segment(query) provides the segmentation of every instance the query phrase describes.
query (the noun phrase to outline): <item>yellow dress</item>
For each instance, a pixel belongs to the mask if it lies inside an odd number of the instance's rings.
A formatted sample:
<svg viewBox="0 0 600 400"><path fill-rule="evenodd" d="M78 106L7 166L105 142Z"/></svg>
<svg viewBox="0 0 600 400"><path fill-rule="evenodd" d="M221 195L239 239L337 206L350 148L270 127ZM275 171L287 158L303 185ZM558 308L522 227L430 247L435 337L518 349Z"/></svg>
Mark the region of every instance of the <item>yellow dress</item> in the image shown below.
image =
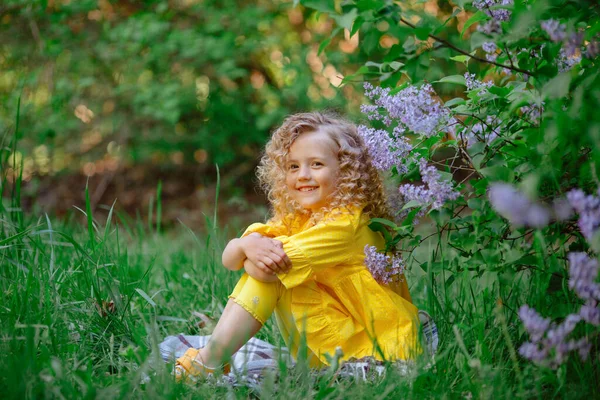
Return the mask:
<svg viewBox="0 0 600 400"><path fill-rule="evenodd" d="M292 354L297 351L298 343L289 339L302 332L305 336L307 348L324 364L329 364L326 354L333 355L337 347L341 347L345 359L372 356L380 360L412 359L419 351L418 341L418 317L416 307L412 304L405 278L392 286L378 284L364 264L364 249L367 244L383 250L385 243L381 235L368 228L369 219L360 208L352 208L342 214L331 214L315 225L311 225L306 217L293 219L287 235L282 234L284 229L258 223L249 226L243 236L256 232L283 242L284 250L292 262L292 269L287 273L277 275L282 284L258 283L261 288L270 288L271 301L276 302L275 312L280 329ZM252 300L243 300L239 292L250 276L244 275L231 297L256 316L259 299L254 292L264 290L252 288L249 292Z"/></svg>

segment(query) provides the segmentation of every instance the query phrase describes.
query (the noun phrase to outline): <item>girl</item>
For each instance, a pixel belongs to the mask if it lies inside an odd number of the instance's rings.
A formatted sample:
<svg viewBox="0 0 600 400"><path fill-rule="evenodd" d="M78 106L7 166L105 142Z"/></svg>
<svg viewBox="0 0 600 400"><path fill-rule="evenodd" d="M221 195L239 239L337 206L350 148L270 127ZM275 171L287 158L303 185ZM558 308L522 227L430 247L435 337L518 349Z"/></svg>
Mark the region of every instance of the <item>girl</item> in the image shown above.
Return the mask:
<svg viewBox="0 0 600 400"><path fill-rule="evenodd" d="M176 361L175 372L178 379L205 376L219 370L228 373L228 366L223 363L260 329L273 312L291 354L297 356L301 334L305 336L309 361L313 367L326 365L339 346L343 353L342 360L371 356L378 360L411 359L420 351L417 342L418 321L417 310L411 301L406 281L402 276L390 285L383 285L374 280L364 263L366 245L376 246L380 250L386 246L382 236L368 228L370 218L378 217L389 218L382 182L354 125L331 115L320 113L304 113L288 117L280 128L274 132L258 169L258 176L272 206L272 217L266 224L256 223L249 226L241 238L230 240L223 253L222 264L230 270L244 269L245 273L233 291L207 346L200 349L190 349Z"/></svg>

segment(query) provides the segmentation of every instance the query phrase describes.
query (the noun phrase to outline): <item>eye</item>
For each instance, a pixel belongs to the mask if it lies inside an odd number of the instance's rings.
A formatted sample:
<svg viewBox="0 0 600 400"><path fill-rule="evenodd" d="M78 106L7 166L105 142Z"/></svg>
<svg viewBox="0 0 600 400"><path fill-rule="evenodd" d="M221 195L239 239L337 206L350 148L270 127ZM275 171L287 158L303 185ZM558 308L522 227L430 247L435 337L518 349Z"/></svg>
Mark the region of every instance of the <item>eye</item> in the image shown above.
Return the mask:
<svg viewBox="0 0 600 400"><path fill-rule="evenodd" d="M288 170L294 170L298 168L298 165L296 164L291 164L289 165L288 166Z"/></svg>
<svg viewBox="0 0 600 400"><path fill-rule="evenodd" d="M324 164L322 162L318 161L314 161L313 164L313 166L323 166Z"/></svg>

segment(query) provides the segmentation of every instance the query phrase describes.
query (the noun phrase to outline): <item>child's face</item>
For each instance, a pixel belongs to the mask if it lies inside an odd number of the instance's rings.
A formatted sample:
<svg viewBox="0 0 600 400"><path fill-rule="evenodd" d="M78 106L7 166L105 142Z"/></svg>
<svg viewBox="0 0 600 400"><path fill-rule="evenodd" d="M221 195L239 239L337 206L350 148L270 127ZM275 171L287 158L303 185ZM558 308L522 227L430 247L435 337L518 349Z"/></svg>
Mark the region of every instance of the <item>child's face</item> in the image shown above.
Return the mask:
<svg viewBox="0 0 600 400"><path fill-rule="evenodd" d="M290 196L304 208L316 211L327 205L330 200L328 196L334 192L339 171L339 163L337 157L336 145L330 137L324 132L318 130L301 134L291 145L286 162L286 185Z"/></svg>

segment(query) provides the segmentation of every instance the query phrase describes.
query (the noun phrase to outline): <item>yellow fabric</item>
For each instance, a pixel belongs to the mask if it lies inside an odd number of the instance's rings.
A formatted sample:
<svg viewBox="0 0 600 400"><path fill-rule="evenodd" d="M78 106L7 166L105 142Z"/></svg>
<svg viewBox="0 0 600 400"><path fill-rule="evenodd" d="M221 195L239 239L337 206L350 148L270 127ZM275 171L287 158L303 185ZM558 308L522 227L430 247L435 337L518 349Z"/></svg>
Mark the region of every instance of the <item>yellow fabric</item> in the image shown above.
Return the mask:
<svg viewBox="0 0 600 400"><path fill-rule="evenodd" d="M301 335L296 326L291 311L291 291L286 289L281 282L276 282L268 283L259 281L251 277L245 273L238 282L232 293L229 297L235 302L246 310L258 321L263 325L273 313L274 310L279 329L291 354L298 359L298 352ZM311 366L317 367L321 365L319 359L308 348L307 356Z"/></svg>
<svg viewBox="0 0 600 400"><path fill-rule="evenodd" d="M357 208L348 210L335 210L313 227L306 218L291 224L291 232L283 232L283 228L277 229L265 224L252 224L242 236L255 232L282 241L284 250L292 262L292 269L287 273L278 275L281 282L267 290L266 296L276 296L276 307L252 308L257 313L265 311L258 321L267 320L274 308L280 330L289 334L289 330L305 333L307 346L323 363L327 364L326 354L333 355L337 346L342 347L344 358L372 356L379 360L411 359L419 352L417 343L418 317L416 307L412 304L405 279L392 287L378 284L364 265L364 247L368 244L382 249L385 244L382 236L368 228L369 218L362 213L362 209ZM262 290L257 286L249 289L242 300L237 286L232 295L239 302L247 303ZM290 349L294 355L296 349L293 345Z"/></svg>

